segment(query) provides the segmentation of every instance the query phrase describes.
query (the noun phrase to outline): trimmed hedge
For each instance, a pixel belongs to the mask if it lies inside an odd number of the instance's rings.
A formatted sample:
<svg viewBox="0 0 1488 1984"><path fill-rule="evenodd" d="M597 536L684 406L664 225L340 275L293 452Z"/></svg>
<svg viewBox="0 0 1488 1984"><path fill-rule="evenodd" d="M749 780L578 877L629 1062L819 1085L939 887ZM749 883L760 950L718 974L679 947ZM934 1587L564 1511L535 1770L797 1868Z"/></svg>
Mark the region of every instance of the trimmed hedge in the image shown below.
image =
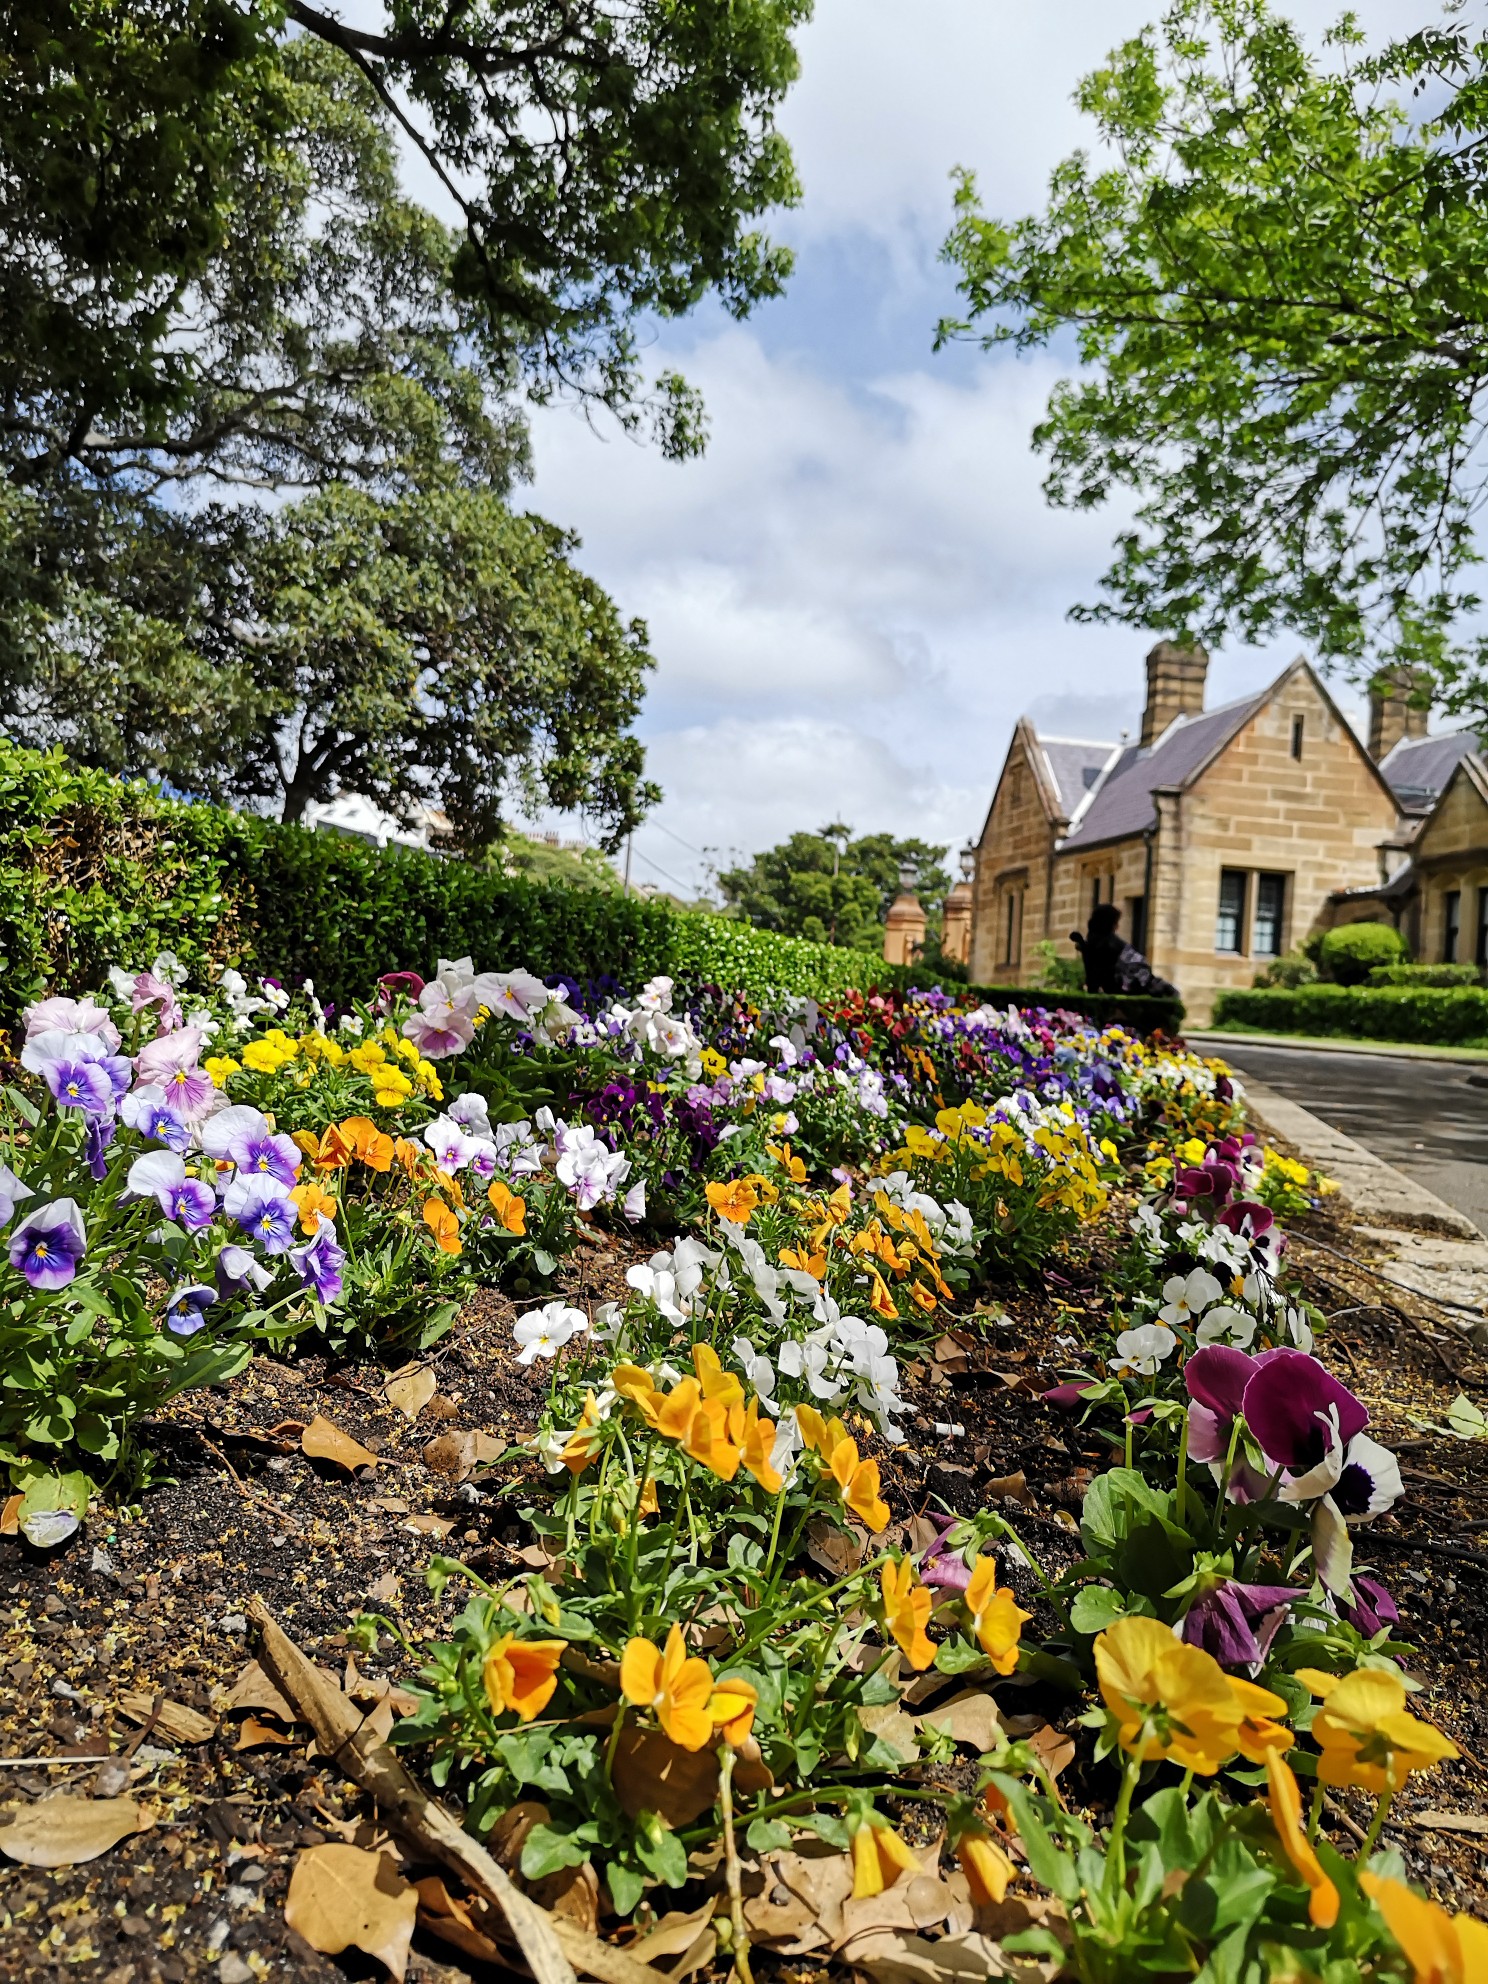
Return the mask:
<svg viewBox="0 0 1488 1984"><path fill-rule="evenodd" d="M1374 985L1348 986L1319 984L1288 988L1234 989L1221 992L1215 1000L1213 1026L1240 1025L1276 1032L1433 1044L1476 1044L1488 1038L1488 990L1480 986L1431 987L1416 985Z"/></svg>
<svg viewBox="0 0 1488 1984"><path fill-rule="evenodd" d="M1024 987L975 985L954 988L986 1003L1001 1006L1015 1004L1023 1009L1039 1008L1080 1014L1102 1027L1117 1022L1144 1036L1159 1030L1173 1037L1181 1031L1185 1010L1182 1000L1137 995L1077 993ZM912 971L904 975L912 979Z"/></svg>
<svg viewBox="0 0 1488 1984"><path fill-rule="evenodd" d="M50 990L79 993L100 984L110 965L139 966L167 947L195 972L235 963L295 983L311 976L322 999L340 1004L367 993L381 971L408 969L428 973L439 957L470 955L489 968L514 966L634 987L660 972L693 984L712 981L758 998L781 991L823 997L875 986L903 989L926 975L861 952L769 933L738 921L597 890L533 883L399 846L381 850L348 837L312 832L213 806L162 799L145 786L69 765L59 753L39 754L0 738L0 1025L13 1025L24 1005ZM992 1003L1059 1006L1105 1022L1176 1032L1183 1014L1180 1002L969 987Z"/></svg>
<svg viewBox="0 0 1488 1984"><path fill-rule="evenodd" d="M1483 984L1482 975L1477 967L1468 964L1426 963L1401 963L1371 968L1367 983L1377 985L1446 987Z"/></svg>

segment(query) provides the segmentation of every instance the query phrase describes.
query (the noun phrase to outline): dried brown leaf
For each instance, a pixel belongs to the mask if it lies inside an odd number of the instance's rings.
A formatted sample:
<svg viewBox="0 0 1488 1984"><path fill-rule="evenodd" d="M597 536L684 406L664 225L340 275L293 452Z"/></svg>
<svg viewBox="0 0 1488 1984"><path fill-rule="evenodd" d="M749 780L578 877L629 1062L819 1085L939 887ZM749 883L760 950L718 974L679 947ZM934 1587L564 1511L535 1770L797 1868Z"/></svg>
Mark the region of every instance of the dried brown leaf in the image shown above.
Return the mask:
<svg viewBox="0 0 1488 1984"><path fill-rule="evenodd" d="M968 1745L980 1753L996 1749L1003 1733L1004 1725L994 1697L983 1691L968 1691L924 1713L919 1719L921 1726L942 1730L958 1743Z"/></svg>
<svg viewBox="0 0 1488 1984"><path fill-rule="evenodd" d="M402 1525L405 1530L416 1534L431 1535L442 1539L457 1527L456 1519L442 1517L434 1513L426 1512L414 1516Z"/></svg>
<svg viewBox="0 0 1488 1984"><path fill-rule="evenodd" d="M296 1861L284 1910L285 1923L319 1952L334 1956L353 1946L378 1960L397 1981L404 1978L418 1907L418 1892L401 1874L389 1856L342 1844L328 1844L303 1850Z"/></svg>
<svg viewBox="0 0 1488 1984"><path fill-rule="evenodd" d="M916 1737L917 1720L905 1713L896 1702L858 1708L858 1720L868 1732L895 1751L904 1763L917 1762L921 1756Z"/></svg>
<svg viewBox="0 0 1488 1984"><path fill-rule="evenodd" d="M24 1808L0 1829L0 1848L11 1860L37 1868L64 1868L92 1861L113 1848L125 1838L155 1826L155 1812L129 1797L89 1798L59 1793Z"/></svg>
<svg viewBox="0 0 1488 1984"><path fill-rule="evenodd" d="M414 1364L394 1373L385 1381L384 1394L390 1404L411 1422L417 1419L420 1413L433 1397L437 1388L437 1378L433 1368Z"/></svg>
<svg viewBox="0 0 1488 1984"><path fill-rule="evenodd" d="M660 1732L626 1726L618 1738L612 1759L612 1782L625 1813L634 1818L647 1809L658 1813L667 1824L675 1828L687 1825L712 1807L718 1795L719 1769L717 1757L711 1750L687 1751Z"/></svg>
<svg viewBox="0 0 1488 1984"><path fill-rule="evenodd" d="M212 1719L183 1704L167 1699L162 1703L158 1714L154 1718L152 1734L161 1734L174 1741L190 1745L206 1742L216 1733L217 1725ZM131 1722L142 1724L149 1722L154 1712L155 1696L145 1691L132 1691L120 1697L118 1704L119 1711Z"/></svg>
<svg viewBox="0 0 1488 1984"><path fill-rule="evenodd" d="M350 1472L364 1466L376 1466L379 1457L323 1415L317 1414L305 1428L300 1437L301 1450L309 1458L326 1460Z"/></svg>
<svg viewBox="0 0 1488 1984"><path fill-rule="evenodd" d="M303 1739L278 1726L264 1721L250 1713L241 1723L234 1751L243 1751L272 1746L285 1747L296 1747Z"/></svg>

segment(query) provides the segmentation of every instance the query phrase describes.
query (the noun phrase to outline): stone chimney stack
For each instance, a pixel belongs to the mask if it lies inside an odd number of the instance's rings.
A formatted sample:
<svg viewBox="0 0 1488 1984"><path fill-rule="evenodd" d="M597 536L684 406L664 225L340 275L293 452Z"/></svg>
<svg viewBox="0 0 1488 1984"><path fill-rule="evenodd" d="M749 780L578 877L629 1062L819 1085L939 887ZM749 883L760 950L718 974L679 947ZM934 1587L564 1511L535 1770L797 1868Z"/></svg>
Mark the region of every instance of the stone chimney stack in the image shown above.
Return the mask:
<svg viewBox="0 0 1488 1984"><path fill-rule="evenodd" d="M1409 670L1398 670L1394 674L1379 678L1371 686L1369 702L1370 722L1368 750L1372 759L1378 764L1402 739L1423 737L1427 731L1429 708L1415 705L1411 699L1414 684Z"/></svg>
<svg viewBox="0 0 1488 1984"><path fill-rule="evenodd" d="M1198 715L1203 709L1208 660L1207 652L1200 644L1185 648L1164 640L1153 647L1146 658L1147 694L1139 742L1144 747L1152 745L1178 715Z"/></svg>

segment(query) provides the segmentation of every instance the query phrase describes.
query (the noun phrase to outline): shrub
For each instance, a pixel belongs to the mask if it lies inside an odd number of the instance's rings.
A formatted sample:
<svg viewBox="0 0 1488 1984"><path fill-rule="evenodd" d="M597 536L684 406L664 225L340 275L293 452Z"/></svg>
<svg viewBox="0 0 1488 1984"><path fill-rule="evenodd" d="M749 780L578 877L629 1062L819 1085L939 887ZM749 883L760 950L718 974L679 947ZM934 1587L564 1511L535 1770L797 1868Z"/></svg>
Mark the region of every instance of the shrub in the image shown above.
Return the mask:
<svg viewBox="0 0 1488 1984"><path fill-rule="evenodd" d="M1408 953L1405 942L1398 932L1388 924L1367 922L1347 925L1328 931L1320 944L1319 959L1324 975L1341 986L1364 983L1372 968L1403 961Z"/></svg>
<svg viewBox="0 0 1488 1984"><path fill-rule="evenodd" d="M1468 1044L1488 1039L1488 989L1478 986L1363 985L1351 987L1319 984L1286 989L1234 989L1221 992L1215 1001L1214 1024L1251 1026L1274 1032L1435 1044Z"/></svg>
<svg viewBox="0 0 1488 1984"><path fill-rule="evenodd" d="M1476 966L1464 964L1429 964L1400 963L1373 967L1369 973L1367 982L1372 985L1446 987L1482 984L1482 975Z"/></svg>
<svg viewBox="0 0 1488 1984"><path fill-rule="evenodd" d="M1293 987L1316 982L1318 975L1316 962L1304 952L1294 950L1274 960L1257 974L1254 980L1255 987Z"/></svg>

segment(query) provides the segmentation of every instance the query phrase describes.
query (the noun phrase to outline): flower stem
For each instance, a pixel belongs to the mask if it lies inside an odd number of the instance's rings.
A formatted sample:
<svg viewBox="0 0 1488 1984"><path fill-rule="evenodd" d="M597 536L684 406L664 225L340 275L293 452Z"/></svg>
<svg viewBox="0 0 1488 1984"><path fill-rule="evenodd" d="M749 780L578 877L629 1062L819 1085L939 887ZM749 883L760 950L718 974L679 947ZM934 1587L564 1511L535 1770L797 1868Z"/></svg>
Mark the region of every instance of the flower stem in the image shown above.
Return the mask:
<svg viewBox="0 0 1488 1984"><path fill-rule="evenodd" d="M733 1747L725 1742L720 1753L720 1785L719 1800L721 1812L727 1888L732 1929L732 1950L735 1972L741 1984L753 1984L749 1955L749 1938L744 1916L741 1871L735 1840L732 1782L735 1754Z"/></svg>

